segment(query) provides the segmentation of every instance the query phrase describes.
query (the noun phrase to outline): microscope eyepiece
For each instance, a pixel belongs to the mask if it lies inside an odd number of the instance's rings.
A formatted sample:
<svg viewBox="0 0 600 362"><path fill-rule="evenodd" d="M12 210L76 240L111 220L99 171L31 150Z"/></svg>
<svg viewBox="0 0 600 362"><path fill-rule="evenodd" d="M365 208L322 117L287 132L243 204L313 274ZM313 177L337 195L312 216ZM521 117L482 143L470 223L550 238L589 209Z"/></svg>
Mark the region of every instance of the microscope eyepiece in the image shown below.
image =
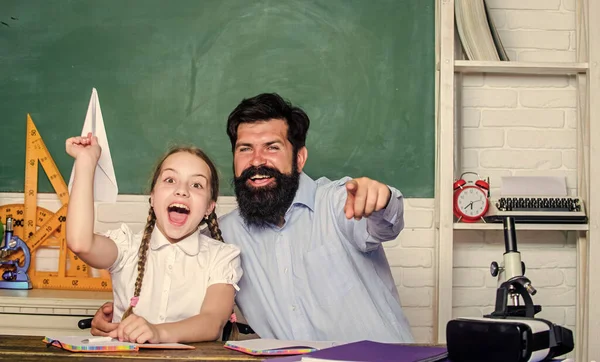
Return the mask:
<svg viewBox="0 0 600 362"><path fill-rule="evenodd" d="M506 217L503 221L503 226L506 252L517 252L517 243L515 223L514 218L510 217Z"/></svg>

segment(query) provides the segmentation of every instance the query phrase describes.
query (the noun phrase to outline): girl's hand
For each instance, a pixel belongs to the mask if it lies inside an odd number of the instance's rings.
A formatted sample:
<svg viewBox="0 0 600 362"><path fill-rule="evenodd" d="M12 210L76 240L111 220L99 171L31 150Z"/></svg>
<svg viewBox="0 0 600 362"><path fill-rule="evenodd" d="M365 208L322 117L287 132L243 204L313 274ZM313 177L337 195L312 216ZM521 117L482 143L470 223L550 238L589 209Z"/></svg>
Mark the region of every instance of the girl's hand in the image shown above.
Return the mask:
<svg viewBox="0 0 600 362"><path fill-rule="evenodd" d="M117 329L109 333L109 335L122 341L134 343L160 343L159 331L156 326L150 323L143 318L132 313L129 317L121 321Z"/></svg>
<svg viewBox="0 0 600 362"><path fill-rule="evenodd" d="M92 136L91 131L86 137L80 136L70 138L66 140L66 152L71 156L76 159L82 155L89 158L92 162L97 163L99 158L101 154L101 148L98 143L98 140L96 136Z"/></svg>
<svg viewBox="0 0 600 362"><path fill-rule="evenodd" d="M112 323L113 313L113 302L106 302L101 306L95 314L91 323L91 334L95 336L108 336L110 332L114 330L118 327L118 323Z"/></svg>

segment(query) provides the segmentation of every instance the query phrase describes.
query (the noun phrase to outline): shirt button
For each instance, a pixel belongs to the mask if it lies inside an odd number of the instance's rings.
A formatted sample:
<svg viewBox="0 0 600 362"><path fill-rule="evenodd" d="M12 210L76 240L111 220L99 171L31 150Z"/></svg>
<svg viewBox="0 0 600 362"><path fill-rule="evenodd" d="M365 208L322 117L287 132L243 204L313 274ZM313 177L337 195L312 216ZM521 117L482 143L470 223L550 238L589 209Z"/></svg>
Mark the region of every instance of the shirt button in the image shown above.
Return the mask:
<svg viewBox="0 0 600 362"><path fill-rule="evenodd" d="M296 310L296 306L294 305L293 304L291 308L293 312L294 311Z"/></svg>
<svg viewBox="0 0 600 362"><path fill-rule="evenodd" d="M170 265L168 267L170 271L172 269L172 265Z"/></svg>
<svg viewBox="0 0 600 362"><path fill-rule="evenodd" d="M287 273L288 272L288 268L285 268L284 271L284 273Z"/></svg>

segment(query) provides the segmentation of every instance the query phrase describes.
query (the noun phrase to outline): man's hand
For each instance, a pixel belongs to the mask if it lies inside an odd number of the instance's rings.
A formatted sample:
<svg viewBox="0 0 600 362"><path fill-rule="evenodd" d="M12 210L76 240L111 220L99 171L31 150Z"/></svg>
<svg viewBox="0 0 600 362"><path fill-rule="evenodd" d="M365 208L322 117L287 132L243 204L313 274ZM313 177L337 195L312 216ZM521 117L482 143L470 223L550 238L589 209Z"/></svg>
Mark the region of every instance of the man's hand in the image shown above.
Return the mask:
<svg viewBox="0 0 600 362"><path fill-rule="evenodd" d="M150 323L143 318L132 313L130 316L123 320L121 322L116 330L112 331L109 335L122 341L134 343L160 343L160 339L159 332L156 326Z"/></svg>
<svg viewBox="0 0 600 362"><path fill-rule="evenodd" d="M344 208L345 215L349 219L353 218L359 220L363 217L369 217L373 212L378 211L386 207L391 197L391 192L388 186L377 181L364 177L350 180L345 184L347 192L347 199Z"/></svg>
<svg viewBox="0 0 600 362"><path fill-rule="evenodd" d="M117 329L120 323L112 323L113 313L113 302L106 302L101 306L95 314L92 321L91 326L91 334L95 336L108 336L110 332Z"/></svg>

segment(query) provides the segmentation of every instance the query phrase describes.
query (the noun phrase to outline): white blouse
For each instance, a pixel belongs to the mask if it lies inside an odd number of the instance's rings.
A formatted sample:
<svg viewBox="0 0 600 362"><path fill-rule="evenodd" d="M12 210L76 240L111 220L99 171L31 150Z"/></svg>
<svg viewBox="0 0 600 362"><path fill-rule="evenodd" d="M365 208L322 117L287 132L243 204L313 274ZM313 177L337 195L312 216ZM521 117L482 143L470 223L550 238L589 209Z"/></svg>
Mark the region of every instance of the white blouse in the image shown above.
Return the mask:
<svg viewBox="0 0 600 362"><path fill-rule="evenodd" d="M222 283L231 284L239 291L237 284L243 273L240 264L240 250L236 246L218 241L197 232L172 245L163 235L156 226L150 240L145 271L138 303L134 310L135 314L154 324L179 321L199 314L207 289L211 284ZM134 234L127 225L122 224L120 229L109 231L105 235L114 241L118 249L117 259L109 269L111 274L114 303L113 322L119 322L133 297L138 265L138 251L144 231Z"/></svg>

